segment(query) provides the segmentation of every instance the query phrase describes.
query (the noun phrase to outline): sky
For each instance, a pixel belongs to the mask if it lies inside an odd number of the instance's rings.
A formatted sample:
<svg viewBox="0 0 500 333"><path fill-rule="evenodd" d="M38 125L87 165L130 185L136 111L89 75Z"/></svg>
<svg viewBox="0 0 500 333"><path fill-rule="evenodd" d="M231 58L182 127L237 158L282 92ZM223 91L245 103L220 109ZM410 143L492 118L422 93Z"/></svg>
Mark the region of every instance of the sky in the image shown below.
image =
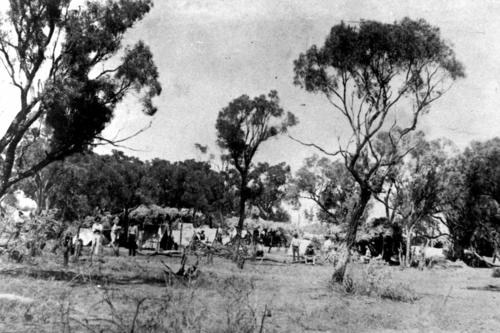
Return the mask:
<svg viewBox="0 0 500 333"><path fill-rule="evenodd" d="M245 93L251 97L277 90L283 107L298 116L299 124L290 130L292 135L302 140L319 144L329 150L336 150L338 137L347 139L349 132L343 118L331 108L323 96L308 93L293 85L293 61L313 44L322 45L331 27L343 21L354 25L362 19L393 22L407 16L413 19L422 18L441 29L442 38L452 44L458 58L465 66L466 78L456 82L448 93L432 105L430 113L421 119L418 128L424 131L430 139L447 137L463 149L473 140L487 140L498 135L500 120L497 110L500 104L499 84L500 72L500 1L472 1L459 0L419 1L348 0L344 1L322 0L156 0L152 11L126 35L124 44L131 44L143 39L150 47L159 70L163 92L155 101L159 112L153 117L142 115L136 104L128 100L117 107L115 118L103 134L108 138L119 138L127 136L152 123L148 129L124 144L134 150L125 149L125 153L145 159L160 158L174 161L200 157L194 146L195 142L208 145L212 153L217 153L215 123L218 112L232 100ZM296 170L301 166L303 159L318 152L300 145L285 136L263 143L255 159L272 163L287 162ZM3 93L0 109L0 132L9 123L16 101L10 98L12 89L5 77L0 76L0 87ZM96 150L100 153L106 153L115 148L107 146Z"/></svg>
<svg viewBox="0 0 500 333"><path fill-rule="evenodd" d="M349 135L344 119L332 109L323 96L308 93L293 85L293 61L312 44L322 45L331 27L342 20L355 25L360 19L392 22L407 16L413 19L423 18L431 24L439 27L443 38L453 45L457 57L465 66L466 78L456 82L452 88L443 98L432 105L431 112L423 118L418 127L431 138L447 137L463 148L472 140L484 140L497 136L500 120L497 109L500 104L499 92L500 64L500 39L496 36L500 28L500 1L320 1L244 0L163 1L157 0L153 9L126 37L126 43L133 43L142 38L151 48L158 68L163 89L162 95L155 101L159 111L153 118L142 115L133 103L123 103L117 111L117 115L105 133L108 138L125 136L153 122L148 130L125 143L130 149L126 153L146 159L158 157L174 161L200 157L193 146L196 142L209 146L212 153L217 153L215 123L219 111L233 99L243 94L254 96L268 93L272 88L278 91L283 107L298 116L299 124L290 130L292 135L304 141L315 142L331 150L336 149L338 137L345 138ZM295 171L306 157L317 152L313 149L304 147L285 136L265 143L256 156L256 160L274 163L287 161ZM98 152L108 152L112 147L101 147Z"/></svg>
<svg viewBox="0 0 500 333"><path fill-rule="evenodd" d="M496 36L500 28L500 1L394 1L270 0L156 0L150 13L126 35L124 45L143 40L150 46L159 71L163 92L155 101L159 112L153 117L142 115L137 104L129 99L118 106L115 117L103 134L108 138L120 138L125 137L151 124L147 130L126 142L125 153L145 159L160 158L173 161L200 157L195 148L194 143L208 145L211 152L217 154L215 123L218 112L232 100L245 93L251 97L277 90L283 107L298 117L300 123L289 131L293 136L304 141L316 143L331 151L336 150L338 138L347 139L350 133L344 120L321 95L310 94L293 85L293 61L313 44L322 45L331 27L343 21L354 25L362 19L393 22L407 16L413 19L423 18L431 24L439 27L443 38L453 45L457 57L465 66L466 78L456 82L446 95L432 105L430 113L421 119L418 128L424 131L429 138L448 137L462 149L473 140L487 140L497 135L500 121L497 109L500 104L500 39ZM272 163L286 161L297 171L305 157L318 152L313 149L304 147L285 136L264 142L255 159ZM9 97L14 90L5 76L0 75L0 88L3 92L0 108L0 132L5 129L16 108L17 99ZM114 147L107 146L96 149L100 153L109 153ZM6 6L2 1L0 11Z"/></svg>

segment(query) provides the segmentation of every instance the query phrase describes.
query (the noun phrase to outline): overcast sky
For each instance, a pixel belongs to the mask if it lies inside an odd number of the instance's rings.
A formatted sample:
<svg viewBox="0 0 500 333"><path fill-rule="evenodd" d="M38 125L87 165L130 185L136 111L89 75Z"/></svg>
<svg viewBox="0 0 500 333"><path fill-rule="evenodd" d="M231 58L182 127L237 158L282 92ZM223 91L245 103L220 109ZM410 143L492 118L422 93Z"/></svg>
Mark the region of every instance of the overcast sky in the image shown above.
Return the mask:
<svg viewBox="0 0 500 333"><path fill-rule="evenodd" d="M339 136L344 138L348 135L342 118L331 109L322 96L309 94L293 85L293 60L313 44L322 45L331 27L343 20L349 23L355 23L362 19L392 22L408 16L414 19L422 18L441 28L442 37L453 44L458 58L465 66L467 77L454 85L450 92L432 106L431 112L418 125L431 138L448 137L464 148L471 140L484 140L496 136L500 127L500 119L498 115L500 66L500 1L352 1L332 1L223 0L179 1L156 0L154 8L127 36L127 44L142 39L152 48L164 91L156 101L159 110L157 115L152 118L141 115L131 103L121 105L113 122L105 132L106 137L123 136L143 127L153 119L151 128L126 144L140 151L125 151L145 159L157 157L174 161L197 157L193 143L207 144L216 152L215 120L220 109L242 94L253 96L277 89L284 108L298 115L300 124L291 130L293 135L306 141L312 141L334 149ZM314 153L287 138L282 138L266 142L256 158L274 163L286 161L296 170L304 158ZM0 112L0 117L7 117L9 102L5 89ZM110 150L98 149L103 153Z"/></svg>
<svg viewBox="0 0 500 333"><path fill-rule="evenodd" d="M196 157L194 143L208 144L215 151L215 121L219 110L241 94L253 96L276 89L285 108L298 116L300 123L292 131L293 135L307 141L313 141L334 148L338 137L346 137L348 133L342 118L332 110L321 95L311 95L293 85L293 60L313 44L322 45L331 27L342 20L354 23L362 19L392 22L408 16L414 19L422 18L441 28L442 37L453 44L458 58L465 65L467 77L456 83L448 94L432 106L431 113L421 120L420 127L431 139L443 136L453 140L462 148L472 140L484 140L497 135L500 121L497 111L499 105L500 51L500 19L500 2L496 1L323 1L223 1L219 0L187 1L157 1L152 11L127 37L130 43L140 38L146 41L152 49L159 69L164 91L156 102L159 108L150 129L126 144L142 151L129 153L148 159L155 157L176 160ZM257 159L272 162L287 161L295 169L300 166L304 158L314 153L287 138L281 138L267 142L258 154ZM137 113L132 105L124 105L106 134L111 137L119 130L131 132L148 123L149 119Z"/></svg>

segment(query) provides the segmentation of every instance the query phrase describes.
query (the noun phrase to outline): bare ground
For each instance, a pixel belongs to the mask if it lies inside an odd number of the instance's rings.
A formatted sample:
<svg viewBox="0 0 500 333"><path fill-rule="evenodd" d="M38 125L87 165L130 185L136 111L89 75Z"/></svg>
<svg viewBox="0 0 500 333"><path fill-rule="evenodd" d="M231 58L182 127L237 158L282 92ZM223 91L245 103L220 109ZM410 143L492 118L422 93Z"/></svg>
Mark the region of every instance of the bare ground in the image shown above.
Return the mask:
<svg viewBox="0 0 500 333"><path fill-rule="evenodd" d="M356 292L346 293L343 287L330 285L331 267L326 265L282 264L263 262L248 262L242 271L228 260L216 258L213 264L200 263L201 277L186 286L181 284L165 285L162 260L174 269L178 268L179 258L153 257L104 257L104 263L91 265L86 261L62 270L59 258L47 255L31 264L14 264L2 258L0 264L0 294L15 295L0 299L0 332L98 332L102 329L106 332L130 332L133 325L134 332L258 332L264 318L263 332L500 332L500 293L490 286L500 287L500 279L491 277L491 269L454 268L418 270L384 266L371 267L371 274L377 276L375 283L394 285L397 292L400 285L413 291L417 299L404 302ZM366 276L366 265L353 265L349 273L355 281L363 281ZM33 299L33 302L22 302L22 298ZM189 263L193 263L196 259L190 258Z"/></svg>

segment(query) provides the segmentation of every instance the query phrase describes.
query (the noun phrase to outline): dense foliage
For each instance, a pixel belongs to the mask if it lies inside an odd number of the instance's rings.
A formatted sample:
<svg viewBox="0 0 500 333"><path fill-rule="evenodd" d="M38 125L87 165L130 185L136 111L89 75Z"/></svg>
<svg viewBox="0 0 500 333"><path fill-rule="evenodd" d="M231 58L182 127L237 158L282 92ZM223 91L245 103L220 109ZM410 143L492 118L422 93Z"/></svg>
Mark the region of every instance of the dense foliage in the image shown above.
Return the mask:
<svg viewBox="0 0 500 333"><path fill-rule="evenodd" d="M149 116L156 112L152 99L161 93L158 71L153 61L150 49L141 41L124 48L122 42L125 33L146 15L152 7L152 0L87 1L83 4L69 0L9 0L9 10L0 19L0 58L2 69L16 90L16 95L20 108L12 111L13 116L5 132L0 138L0 195L4 194L13 184L40 171L51 163L77 152L83 151L99 140L106 140L99 135L113 117L117 106L132 90L138 99L140 109ZM19 144L34 135L33 128L42 128L46 141L42 152L26 163L19 163ZM108 67L110 58L115 59L120 55L115 67Z"/></svg>
<svg viewBox="0 0 500 333"><path fill-rule="evenodd" d="M154 204L165 207L188 208L195 212L201 212L210 219L219 219L223 216L231 215L237 212L238 192L233 177L237 176L213 170L208 162L189 160L175 162L159 159L144 162L119 151L113 151L112 155L98 155L90 152L74 155L63 161L55 163L22 182L20 186L28 195L36 200L42 210L56 209L58 217L71 221L81 219L98 211L108 211L112 213L128 211L142 204ZM285 194L284 187L288 179L290 169L283 163L273 166L264 163L258 165L259 177L255 179L250 202L260 208L258 215L265 218L283 221L288 219L288 214L280 207ZM32 144L25 154L26 159L38 146Z"/></svg>

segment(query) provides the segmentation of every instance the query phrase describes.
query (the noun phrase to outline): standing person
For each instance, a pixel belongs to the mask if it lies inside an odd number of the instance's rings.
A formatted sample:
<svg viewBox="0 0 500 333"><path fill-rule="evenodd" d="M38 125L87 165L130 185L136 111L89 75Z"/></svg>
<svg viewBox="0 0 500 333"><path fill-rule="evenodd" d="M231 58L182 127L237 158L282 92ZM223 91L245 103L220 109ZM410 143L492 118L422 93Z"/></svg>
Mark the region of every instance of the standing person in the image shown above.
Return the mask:
<svg viewBox="0 0 500 333"><path fill-rule="evenodd" d="M220 244L222 244L222 240L223 232L221 228L219 227L217 227L215 239L215 243L216 242Z"/></svg>
<svg viewBox="0 0 500 333"><path fill-rule="evenodd" d="M72 248L72 236L70 232L67 232L63 238L62 242L62 246L61 246L63 254L63 263L64 267L67 267L68 265L69 260L69 256L71 252Z"/></svg>
<svg viewBox="0 0 500 333"><path fill-rule="evenodd" d="M102 251L102 236L103 226L102 226L100 217L96 217L95 220L94 224L92 226L93 236L91 253L92 257L92 259L94 255L98 257L101 255Z"/></svg>
<svg viewBox="0 0 500 333"><path fill-rule="evenodd" d="M490 233L492 237L493 252L492 255L492 261L494 264L496 260L499 259L500 259L500 241L499 243L500 238L499 235L496 230L494 230Z"/></svg>
<svg viewBox="0 0 500 333"><path fill-rule="evenodd" d="M253 230L253 234L252 238L253 237L252 241L255 243L257 243L258 242L260 237L260 233L257 227Z"/></svg>
<svg viewBox="0 0 500 333"><path fill-rule="evenodd" d="M333 243L332 242L330 238L330 236L325 236L325 242L323 243L322 250L323 252L328 253L331 249Z"/></svg>
<svg viewBox="0 0 500 333"><path fill-rule="evenodd" d="M128 240L129 256L134 256L136 255L137 243L136 245L137 236L139 232L138 227L136 223L134 223L129 227L128 232Z"/></svg>
<svg viewBox="0 0 500 333"><path fill-rule="evenodd" d="M255 249L255 256L258 257L264 257L264 248L262 244L262 240L260 239L258 239L255 244L256 244Z"/></svg>
<svg viewBox="0 0 500 333"><path fill-rule="evenodd" d="M278 251L281 250L282 244L282 233L280 229L277 229L275 233L275 241L277 245L278 249Z"/></svg>
<svg viewBox="0 0 500 333"><path fill-rule="evenodd" d="M299 234L295 233L291 242L293 259L293 262L300 259L299 252L300 240L298 239L298 235Z"/></svg>
<svg viewBox="0 0 500 333"><path fill-rule="evenodd" d="M276 230L272 229L268 232L269 244L268 253L270 253L272 247L274 246L277 239L276 232Z"/></svg>
<svg viewBox="0 0 500 333"><path fill-rule="evenodd" d="M113 221L113 225L111 228L111 245L114 251L115 255L115 256L119 256L119 236L121 227L117 224L119 224L119 218L115 217Z"/></svg>
<svg viewBox="0 0 500 333"><path fill-rule="evenodd" d="M163 236L165 232L165 226L164 222L159 222L161 223L158 228L157 234L158 240L156 244L156 252L159 252L161 248L161 244L163 237Z"/></svg>

